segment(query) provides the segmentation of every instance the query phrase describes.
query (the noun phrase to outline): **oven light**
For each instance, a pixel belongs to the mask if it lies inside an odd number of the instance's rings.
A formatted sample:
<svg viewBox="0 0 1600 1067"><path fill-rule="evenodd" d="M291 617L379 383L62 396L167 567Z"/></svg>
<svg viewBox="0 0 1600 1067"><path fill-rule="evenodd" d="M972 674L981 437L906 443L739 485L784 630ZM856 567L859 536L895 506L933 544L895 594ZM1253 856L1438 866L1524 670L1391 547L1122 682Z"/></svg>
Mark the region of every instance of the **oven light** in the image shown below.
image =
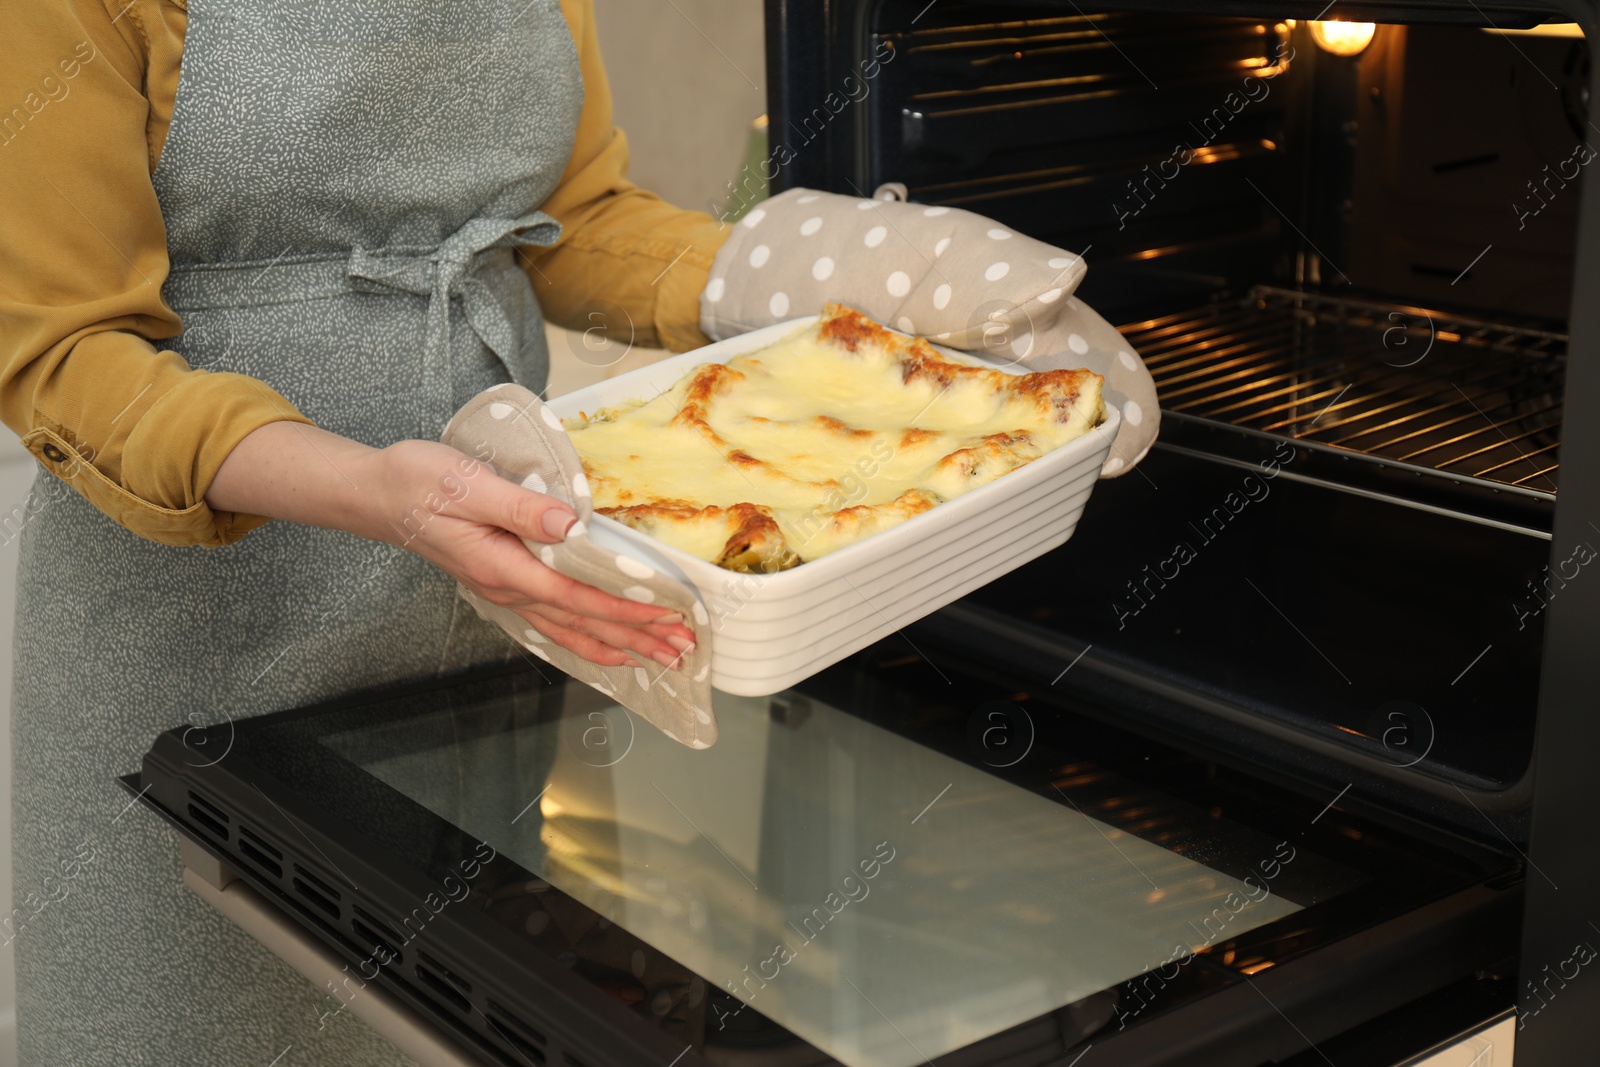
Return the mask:
<svg viewBox="0 0 1600 1067"><path fill-rule="evenodd" d="M1324 50L1333 54L1346 57L1358 55L1370 44L1375 33L1375 24L1338 21L1311 21L1309 25L1312 37L1316 44Z"/></svg>

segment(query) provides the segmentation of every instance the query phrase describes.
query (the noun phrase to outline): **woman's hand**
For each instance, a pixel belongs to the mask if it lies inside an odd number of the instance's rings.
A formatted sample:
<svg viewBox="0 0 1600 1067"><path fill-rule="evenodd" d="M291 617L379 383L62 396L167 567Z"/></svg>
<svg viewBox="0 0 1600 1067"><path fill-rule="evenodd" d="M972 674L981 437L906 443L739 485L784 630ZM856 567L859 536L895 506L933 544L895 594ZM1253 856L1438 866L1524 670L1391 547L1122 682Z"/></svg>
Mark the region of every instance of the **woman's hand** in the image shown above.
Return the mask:
<svg viewBox="0 0 1600 1067"><path fill-rule="evenodd" d="M564 503L501 479L484 464L444 444L413 439L377 450L312 426L287 421L265 424L239 442L220 468L205 498L213 509L268 516L339 529L406 548L435 564L484 600L510 608L551 641L592 662L613 667L634 662L629 652L666 666L676 665L694 636L676 613L613 596L553 571L532 555L518 537L551 544L560 541L577 517Z"/></svg>
<svg viewBox="0 0 1600 1067"><path fill-rule="evenodd" d="M519 536L550 544L562 540L577 518L565 503L498 478L486 465L444 444L409 439L375 452L368 460L379 502L376 513L388 526L371 534L411 550L461 581L468 589L492 603L510 608L546 637L590 661L611 666L632 663L628 650L665 666L674 666L692 643L692 634L677 613L614 596L552 570L530 553Z"/></svg>

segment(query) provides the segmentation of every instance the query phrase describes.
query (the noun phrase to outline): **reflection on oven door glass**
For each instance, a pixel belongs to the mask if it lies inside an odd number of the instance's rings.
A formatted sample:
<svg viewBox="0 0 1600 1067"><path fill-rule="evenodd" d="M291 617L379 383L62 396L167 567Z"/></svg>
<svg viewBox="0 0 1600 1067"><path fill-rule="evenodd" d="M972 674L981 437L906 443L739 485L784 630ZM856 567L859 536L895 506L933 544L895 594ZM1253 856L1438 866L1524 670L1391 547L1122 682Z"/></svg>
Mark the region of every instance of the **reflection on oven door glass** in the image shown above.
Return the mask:
<svg viewBox="0 0 1600 1067"><path fill-rule="evenodd" d="M534 872L644 942L850 1067L909 1067L1080 1000L1159 966L1223 935L1229 938L1298 910L1299 905L1095 820L1065 802L1032 793L805 696L737 698L716 694L721 739L711 749L692 751L575 683L561 691L562 715L513 716L505 729L400 756L357 760L377 777ZM708 1038L738 1022L719 1006L705 1023Z"/></svg>

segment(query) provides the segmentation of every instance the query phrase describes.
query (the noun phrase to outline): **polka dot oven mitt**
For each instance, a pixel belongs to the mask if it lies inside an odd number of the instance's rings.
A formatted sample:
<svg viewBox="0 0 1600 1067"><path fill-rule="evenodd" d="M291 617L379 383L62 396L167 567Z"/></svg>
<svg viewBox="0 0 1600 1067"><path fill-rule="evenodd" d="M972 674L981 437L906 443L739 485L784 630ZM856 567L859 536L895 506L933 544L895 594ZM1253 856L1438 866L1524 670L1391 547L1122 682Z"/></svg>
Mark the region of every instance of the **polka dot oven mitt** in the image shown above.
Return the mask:
<svg viewBox="0 0 1600 1067"><path fill-rule="evenodd" d="M982 344L969 349L1013 361L1030 371L1087 368L1105 377L1103 393L1106 404L1118 407L1124 418L1101 470L1102 477L1115 477L1128 471L1145 457L1158 434L1160 415L1154 382L1143 362L1111 324L1075 296L1063 299L1061 312L1047 323L1023 321L991 332Z"/></svg>
<svg viewBox="0 0 1600 1067"><path fill-rule="evenodd" d="M440 441L486 463L496 475L569 504L579 519L561 543L547 544L523 538L526 548L555 571L615 595L680 612L694 633L695 648L681 660L682 670L671 670L650 660L618 667L596 665L549 641L508 608L488 602L458 583L458 591L484 619L499 626L526 650L638 714L674 740L694 748L707 748L718 738L709 682L712 642L709 616L694 589L628 556L619 555L595 543L587 532L594 508L579 456L555 414L531 391L510 382L479 392L452 417Z"/></svg>
<svg viewBox="0 0 1600 1067"><path fill-rule="evenodd" d="M981 215L954 208L909 203L890 198L862 199L795 187L765 201L736 224L716 258L701 300L701 330L716 340L819 311L829 299L855 307L873 319L949 347L1017 361L1029 370L1087 368L1105 377L1105 400L1120 407L1125 417L1101 474L1121 475L1144 457L1159 431L1159 411L1154 383L1142 361L1117 330L1072 294L1088 269L1080 256L1010 230ZM903 195L903 187L891 185L879 189L880 196Z"/></svg>

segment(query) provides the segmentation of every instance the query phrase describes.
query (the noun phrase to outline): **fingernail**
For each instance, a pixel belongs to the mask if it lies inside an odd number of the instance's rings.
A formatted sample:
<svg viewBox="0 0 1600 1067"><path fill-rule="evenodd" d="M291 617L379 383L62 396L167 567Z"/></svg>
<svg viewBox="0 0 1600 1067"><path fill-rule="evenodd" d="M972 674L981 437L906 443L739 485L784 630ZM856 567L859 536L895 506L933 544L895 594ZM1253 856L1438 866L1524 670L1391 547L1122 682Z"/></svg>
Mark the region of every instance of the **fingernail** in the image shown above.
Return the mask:
<svg viewBox="0 0 1600 1067"><path fill-rule="evenodd" d="M541 527L545 534L553 538L560 539L564 538L567 532L577 521L576 515L567 509L553 506L545 511L541 519Z"/></svg>
<svg viewBox="0 0 1600 1067"><path fill-rule="evenodd" d="M664 651L659 651L652 654L652 659L663 666L668 668L677 669L681 658L680 656L674 656Z"/></svg>
<svg viewBox="0 0 1600 1067"><path fill-rule="evenodd" d="M680 612L668 612L651 621L657 624L675 625L684 623L684 618Z"/></svg>
<svg viewBox="0 0 1600 1067"><path fill-rule="evenodd" d="M674 635L666 635L665 640L675 648L681 655L687 655L692 652L695 646L693 641Z"/></svg>

